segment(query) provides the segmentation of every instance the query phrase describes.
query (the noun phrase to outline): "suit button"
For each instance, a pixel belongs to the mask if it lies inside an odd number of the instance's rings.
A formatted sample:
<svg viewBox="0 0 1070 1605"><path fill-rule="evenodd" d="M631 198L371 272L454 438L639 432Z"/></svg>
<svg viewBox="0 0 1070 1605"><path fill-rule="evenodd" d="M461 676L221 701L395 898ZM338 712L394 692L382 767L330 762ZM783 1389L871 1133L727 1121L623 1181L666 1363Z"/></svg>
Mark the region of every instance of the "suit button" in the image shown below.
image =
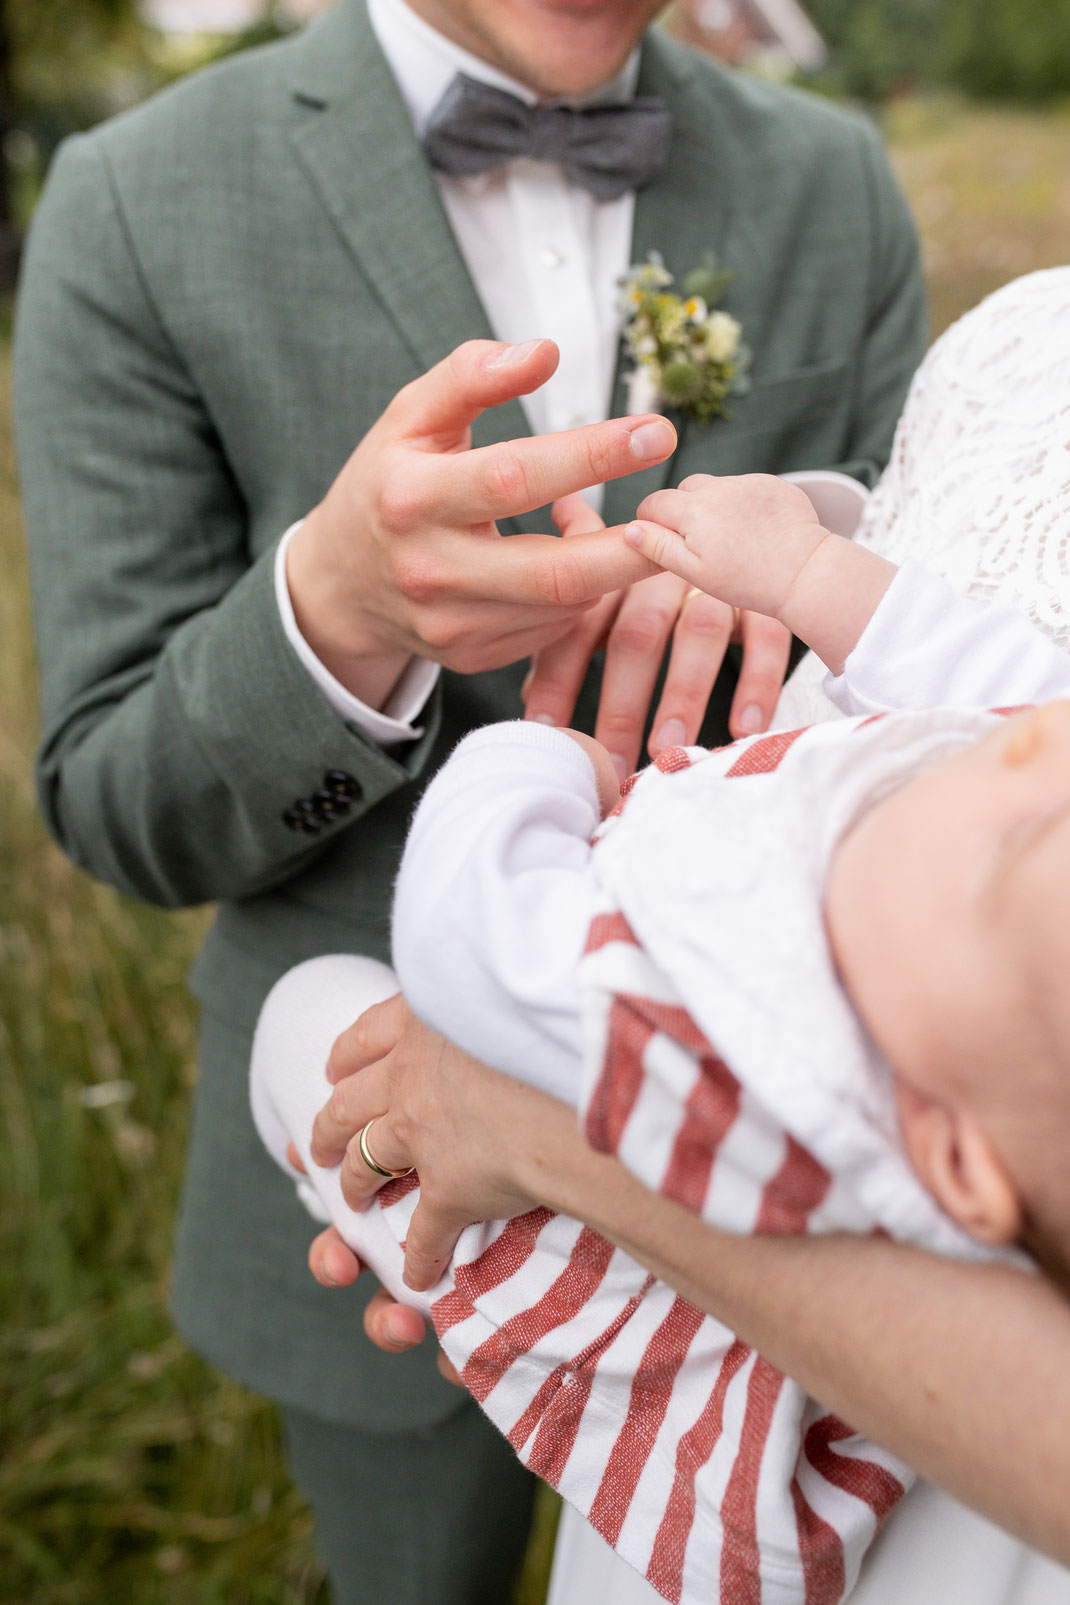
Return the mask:
<svg viewBox="0 0 1070 1605"><path fill-rule="evenodd" d="M314 792L309 800L315 817L324 822L330 822L348 812L351 805L347 798L337 796L323 787Z"/></svg>
<svg viewBox="0 0 1070 1605"><path fill-rule="evenodd" d="M307 802L302 801L285 810L282 816L283 822L292 830L299 833L313 834L318 832L321 827L321 822L316 816Z"/></svg>
<svg viewBox="0 0 1070 1605"><path fill-rule="evenodd" d="M354 777L343 771L337 770L332 770L325 773L323 785L325 789L334 796L351 800L357 800L362 795L362 788L360 784Z"/></svg>

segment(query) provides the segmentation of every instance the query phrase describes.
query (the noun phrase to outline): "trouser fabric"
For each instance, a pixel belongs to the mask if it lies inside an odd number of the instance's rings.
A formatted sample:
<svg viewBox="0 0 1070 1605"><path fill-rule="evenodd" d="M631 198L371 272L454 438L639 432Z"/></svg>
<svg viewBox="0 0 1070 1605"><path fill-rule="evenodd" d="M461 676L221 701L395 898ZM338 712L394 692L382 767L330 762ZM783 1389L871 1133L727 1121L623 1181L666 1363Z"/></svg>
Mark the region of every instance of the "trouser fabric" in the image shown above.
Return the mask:
<svg viewBox="0 0 1070 1605"><path fill-rule="evenodd" d="M403 1433L375 1432L349 1425L336 1425L304 1411L282 1409L292 1473L315 1513L318 1549L330 1579L335 1605L508 1605L529 1532L536 1481L474 1404L467 1402L462 1409L429 1428Z"/></svg>

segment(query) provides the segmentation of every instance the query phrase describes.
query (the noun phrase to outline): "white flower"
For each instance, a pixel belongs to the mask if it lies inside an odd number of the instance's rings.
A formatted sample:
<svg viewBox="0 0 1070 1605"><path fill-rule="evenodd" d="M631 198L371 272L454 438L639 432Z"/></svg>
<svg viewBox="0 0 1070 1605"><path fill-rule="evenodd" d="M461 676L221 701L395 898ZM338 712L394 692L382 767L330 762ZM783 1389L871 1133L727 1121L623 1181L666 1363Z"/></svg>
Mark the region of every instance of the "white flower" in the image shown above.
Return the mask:
<svg viewBox="0 0 1070 1605"><path fill-rule="evenodd" d="M635 415L658 410L660 395L660 372L656 363L650 366L644 365L636 367L628 376L626 409L628 414Z"/></svg>
<svg viewBox="0 0 1070 1605"><path fill-rule="evenodd" d="M715 311L709 315L706 324L705 341L707 353L712 360L719 362L727 362L737 353L742 331L740 323L729 314L722 311Z"/></svg>
<svg viewBox="0 0 1070 1605"><path fill-rule="evenodd" d="M692 296L684 304L684 309L689 320L695 324L701 324L707 319L708 311L705 300L698 296Z"/></svg>

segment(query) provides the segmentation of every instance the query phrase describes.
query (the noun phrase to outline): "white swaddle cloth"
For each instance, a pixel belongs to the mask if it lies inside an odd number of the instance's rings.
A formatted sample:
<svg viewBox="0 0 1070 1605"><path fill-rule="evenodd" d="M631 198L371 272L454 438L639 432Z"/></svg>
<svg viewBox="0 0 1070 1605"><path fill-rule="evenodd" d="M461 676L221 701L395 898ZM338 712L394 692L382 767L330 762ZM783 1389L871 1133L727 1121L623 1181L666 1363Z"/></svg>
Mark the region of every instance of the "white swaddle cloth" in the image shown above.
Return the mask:
<svg viewBox="0 0 1070 1605"><path fill-rule="evenodd" d="M885 1073L836 983L822 929L821 894L830 852L860 810L937 758L977 739L997 717L986 713L941 712L846 721L792 737L760 737L710 755L670 753L638 779L618 818L607 822L593 855L604 893L581 969L586 1045L583 1079L587 1131L648 1181L727 1229L746 1231L884 1230L948 1253L978 1252L933 1206L901 1157ZM366 1215L354 1216L343 1202L336 1174L311 1167L301 1191L374 1268L389 1289L425 1312L468 1387L525 1462L557 1488L665 1598L697 1605L746 1597L761 1605L833 1605L853 1588L866 1548L912 1478L905 1467L840 1423L735 1338L588 1228L546 1211L466 1230L447 1274L429 1294L415 1297L400 1282L402 1246L416 1198L415 1177L388 1184ZM311 962L286 976L264 1006L254 1051L253 1106L260 1134L281 1164L291 1137L307 1163L312 1119L328 1092L322 1071L333 1037L395 983L386 967L340 956Z"/></svg>

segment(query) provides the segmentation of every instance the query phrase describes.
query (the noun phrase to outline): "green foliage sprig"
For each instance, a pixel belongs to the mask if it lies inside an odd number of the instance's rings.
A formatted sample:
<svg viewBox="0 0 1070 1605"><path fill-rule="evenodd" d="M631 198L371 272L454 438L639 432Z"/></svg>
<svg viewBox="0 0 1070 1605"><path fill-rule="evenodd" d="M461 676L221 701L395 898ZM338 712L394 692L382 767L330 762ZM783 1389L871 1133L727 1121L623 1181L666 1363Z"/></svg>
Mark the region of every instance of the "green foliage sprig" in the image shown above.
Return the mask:
<svg viewBox="0 0 1070 1605"><path fill-rule="evenodd" d="M620 280L621 292L618 305L626 347L633 364L632 389L633 410L645 410L639 398L670 407L705 423L730 416L725 405L730 394L743 394L749 386L747 374L752 355L742 341L742 325L717 305L735 275L721 268L712 257L684 278L681 295L670 289L674 281L657 252L651 252L646 261L632 266Z"/></svg>

